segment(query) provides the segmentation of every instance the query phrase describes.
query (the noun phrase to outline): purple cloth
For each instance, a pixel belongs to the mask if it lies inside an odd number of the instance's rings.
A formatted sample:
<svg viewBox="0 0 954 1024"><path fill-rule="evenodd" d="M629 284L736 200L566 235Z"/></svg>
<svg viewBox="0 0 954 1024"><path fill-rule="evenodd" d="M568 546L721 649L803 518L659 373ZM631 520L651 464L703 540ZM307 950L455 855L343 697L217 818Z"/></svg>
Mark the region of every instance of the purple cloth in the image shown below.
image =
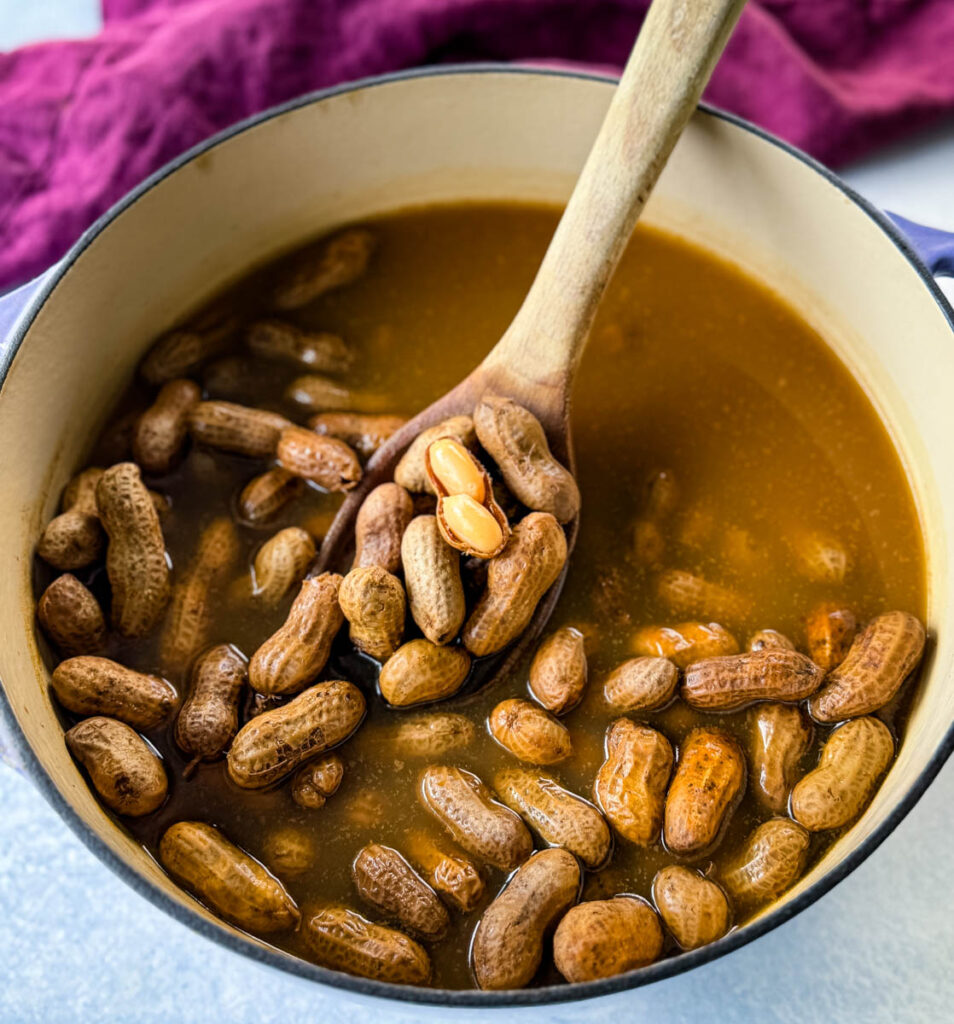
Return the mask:
<svg viewBox="0 0 954 1024"><path fill-rule="evenodd" d="M37 45L0 56L0 289L26 279L56 260L91 221L150 172L206 136L246 116L310 90L359 77L429 63L472 60L555 61L620 67L635 37L648 0L103 0L105 27L95 39ZM705 95L712 103L743 115L830 163L846 160L954 108L954 0L751 0Z"/></svg>

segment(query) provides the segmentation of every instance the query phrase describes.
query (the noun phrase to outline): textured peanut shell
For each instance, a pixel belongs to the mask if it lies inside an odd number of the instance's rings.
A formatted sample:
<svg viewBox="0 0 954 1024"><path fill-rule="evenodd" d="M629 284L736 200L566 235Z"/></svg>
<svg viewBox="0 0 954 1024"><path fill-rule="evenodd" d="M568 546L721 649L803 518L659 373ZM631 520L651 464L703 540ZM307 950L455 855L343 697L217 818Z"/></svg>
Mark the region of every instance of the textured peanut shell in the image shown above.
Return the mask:
<svg viewBox="0 0 954 1024"><path fill-rule="evenodd" d="M905 680L916 668L923 654L925 642L925 629L916 617L901 611L893 611L875 617L855 639L845 659L829 675L824 685L810 701L809 708L813 717L820 722L834 722L869 714L883 707L892 700Z"/></svg>
<svg viewBox="0 0 954 1024"><path fill-rule="evenodd" d="M657 593L660 600L673 615L684 616L711 616L717 619L732 622L746 617L751 612L751 601L745 596L730 588L709 581L683 570L671 569L660 574L657 580Z"/></svg>
<svg viewBox="0 0 954 1024"><path fill-rule="evenodd" d="M708 728L698 728L689 733L681 746L677 766L667 796L664 815L664 836L667 847L677 855L694 856L710 850L720 838L725 825L741 799L745 787L746 771L744 758L735 739L720 731Z"/></svg>
<svg viewBox="0 0 954 1024"><path fill-rule="evenodd" d="M197 443L219 450L255 458L264 459L272 457L282 431L292 425L287 418L277 413L223 401L204 401L193 407L189 416L189 431Z"/></svg>
<svg viewBox="0 0 954 1024"><path fill-rule="evenodd" d="M347 491L356 486L362 475L361 467L355 452L343 442L335 438L317 435L307 429L291 425L280 433L275 451L282 468L331 492Z"/></svg>
<svg viewBox="0 0 954 1024"><path fill-rule="evenodd" d="M757 701L798 702L814 693L822 683L823 672L814 662L799 652L782 648L764 648L759 650L694 662L686 670L680 696L694 709L709 711L726 711L737 710Z"/></svg>
<svg viewBox="0 0 954 1024"><path fill-rule="evenodd" d="M275 828L266 835L263 844L263 859L270 870L280 877L293 878L304 874L314 868L319 858L316 840L310 833L298 826L285 824Z"/></svg>
<svg viewBox="0 0 954 1024"><path fill-rule="evenodd" d="M668 865L656 873L652 889L654 902L667 928L683 950L695 949L719 939L728 931L731 915L726 895L718 885L695 871L680 865Z"/></svg>
<svg viewBox="0 0 954 1024"><path fill-rule="evenodd" d="M182 673L194 657L208 642L212 619L213 605L224 576L237 560L239 551L239 540L236 528L229 518L222 516L214 519L202 530L191 562L176 580L160 641L160 660L165 670Z"/></svg>
<svg viewBox="0 0 954 1024"><path fill-rule="evenodd" d="M811 725L798 706L770 702L758 705L749 712L749 744L753 782L756 798L766 808L776 814L785 813L798 767L812 740L813 732Z"/></svg>
<svg viewBox="0 0 954 1024"><path fill-rule="evenodd" d="M849 560L848 553L841 541L821 531L798 529L788 539L796 570L805 578L816 583L839 584L844 580L849 568Z"/></svg>
<svg viewBox="0 0 954 1024"><path fill-rule="evenodd" d="M769 648L795 650L795 645L787 636L773 629L766 629L755 632L749 639L746 649L751 652Z"/></svg>
<svg viewBox="0 0 954 1024"><path fill-rule="evenodd" d="M556 519L551 514L532 512L517 524L505 549L489 562L486 586L463 630L464 643L472 654L479 657L499 652L526 629L540 600L560 575L567 558L566 537Z"/></svg>
<svg viewBox="0 0 954 1024"><path fill-rule="evenodd" d="M472 861L461 853L448 851L424 832L415 831L408 834L406 842L411 859L417 863L432 888L463 913L468 913L475 909L482 899L484 891L484 882L478 869Z"/></svg>
<svg viewBox="0 0 954 1024"><path fill-rule="evenodd" d="M334 437L346 443L357 452L360 457L368 459L398 430L407 422L407 418L383 413L378 414L340 411L319 413L308 420L308 427L317 434Z"/></svg>
<svg viewBox="0 0 954 1024"><path fill-rule="evenodd" d="M494 787L504 803L520 815L530 828L549 845L563 847L580 859L588 869L595 870L609 859L612 842L609 828L601 813L592 804L564 788L552 777L538 770L512 768L499 771L494 778Z"/></svg>
<svg viewBox="0 0 954 1024"><path fill-rule="evenodd" d="M431 965L429 955L418 943L394 929L371 922L355 912L343 907L326 907L306 916L303 931L305 941L316 963L322 966L350 974L395 984L427 985L431 977Z"/></svg>
<svg viewBox="0 0 954 1024"><path fill-rule="evenodd" d="M150 349L140 365L140 374L147 383L157 386L174 379L190 376L205 363L221 353L227 345L234 325L229 317L205 328L193 327L172 330L159 338Z"/></svg>
<svg viewBox="0 0 954 1024"><path fill-rule="evenodd" d="M62 495L60 514L48 523L38 542L37 553L44 561L60 570L71 570L85 567L96 561L105 549L106 539L99 517L96 495L97 486L104 473L103 469L93 467L83 471L68 484Z"/></svg>
<svg viewBox="0 0 954 1024"><path fill-rule="evenodd" d="M681 669L685 669L695 661L738 653L739 646L735 638L719 623L685 622L672 626L651 626L638 630L633 636L631 647L633 653L639 656L666 657Z"/></svg>
<svg viewBox="0 0 954 1024"><path fill-rule="evenodd" d="M519 759L532 764L554 764L566 759L572 752L572 744L569 732L566 727L546 711L527 701L515 698L502 701L492 710L488 722L490 731L494 739Z"/></svg>
<svg viewBox="0 0 954 1024"><path fill-rule="evenodd" d="M320 757L302 766L296 773L292 781L291 790L292 797L296 804L305 809L318 809L324 806L328 798L336 792L340 785L344 775L344 765L339 755L333 753Z"/></svg>
<svg viewBox="0 0 954 1024"><path fill-rule="evenodd" d="M584 902L570 908L557 927L553 942L554 963L562 976L570 983L586 982L618 975L645 966L659 958L663 945L663 931L656 913L644 900L629 896L620 896L610 899Z"/></svg>
<svg viewBox="0 0 954 1024"><path fill-rule="evenodd" d="M354 567L378 566L389 573L397 573L401 567L402 539L413 516L413 502L408 492L392 482L379 485L370 492L361 505L355 521L355 548Z"/></svg>
<svg viewBox="0 0 954 1024"><path fill-rule="evenodd" d="M275 283L271 301L275 309L284 311L298 309L330 291L352 283L364 275L375 247L375 238L371 232L362 228L349 228L328 239L319 247L296 257L291 264L282 271Z"/></svg>
<svg viewBox="0 0 954 1024"><path fill-rule="evenodd" d="M145 635L158 623L170 598L171 586L163 536L157 512L136 465L128 462L114 465L104 472L97 486L96 497L100 518L109 540L106 558L106 567L112 592L112 620L114 628L124 636L137 637Z"/></svg>
<svg viewBox="0 0 954 1024"><path fill-rule="evenodd" d="M673 662L661 657L638 657L624 662L611 672L604 682L604 698L614 711L623 712L656 710L668 704L675 694L678 683L678 670Z"/></svg>
<svg viewBox="0 0 954 1024"><path fill-rule="evenodd" d="M466 447L472 446L476 438L473 420L468 416L455 416L421 432L408 448L395 468L393 481L412 493L434 494L433 488L427 474L425 458L430 444L441 438L448 437L456 440Z"/></svg>
<svg viewBox="0 0 954 1024"><path fill-rule="evenodd" d="M833 602L825 602L813 609L805 621L805 634L806 644L810 657L827 673L842 663L847 655L857 631L857 620L852 610Z"/></svg>
<svg viewBox="0 0 954 1024"><path fill-rule="evenodd" d="M194 758L209 761L215 760L223 754L239 728L239 703L247 678L247 662L236 648L223 644L215 647L200 657L194 666L190 693L181 707L176 721L175 740L180 749Z"/></svg>
<svg viewBox="0 0 954 1024"><path fill-rule="evenodd" d="M777 817L761 823L749 837L743 849L720 871L720 880L731 898L735 907L740 911L751 910L781 896L802 875L809 851L810 839L808 831L796 822L784 817Z"/></svg>
<svg viewBox="0 0 954 1024"><path fill-rule="evenodd" d="M188 418L192 409L201 399L201 388L190 379L174 379L164 384L154 402L139 418L134 428L131 441L133 457L145 473L156 475L169 473L182 456L188 434Z"/></svg>
<svg viewBox="0 0 954 1024"><path fill-rule="evenodd" d="M350 639L357 649L379 661L385 662L397 651L403 635L406 615L406 603L404 589L397 577L379 566L354 568L344 577L339 590L339 603L344 616L348 621Z"/></svg>
<svg viewBox="0 0 954 1024"><path fill-rule="evenodd" d="M168 718L175 706L177 696L175 688L162 678L132 670L110 659L94 656L77 656L61 662L52 673L51 684L58 701L71 712L82 716L103 715L118 719L135 729L144 730L152 729Z"/></svg>
<svg viewBox="0 0 954 1024"><path fill-rule="evenodd" d="M402 719L393 729L391 740L395 752L402 756L434 758L470 746L476 738L476 729L473 722L466 716L451 712L433 712L428 714Z"/></svg>
<svg viewBox="0 0 954 1024"><path fill-rule="evenodd" d="M238 501L239 513L243 519L252 524L266 523L274 519L285 506L304 492L305 483L282 467L274 467L254 478L241 490Z"/></svg>
<svg viewBox="0 0 954 1024"><path fill-rule="evenodd" d="M433 890L397 850L378 843L369 843L358 852L352 867L352 876L359 895L383 916L398 920L407 930L430 940L440 938L450 926L450 915Z"/></svg>
<svg viewBox="0 0 954 1024"><path fill-rule="evenodd" d="M64 654L68 656L94 653L103 647L106 637L106 625L103 613L94 595L73 574L65 574L56 578L44 591L37 604L37 616L44 631L56 647Z"/></svg>
<svg viewBox="0 0 954 1024"><path fill-rule="evenodd" d="M873 795L881 778L894 757L894 743L889 729L879 719L864 717L849 721L832 732L824 745L817 767L804 776L794 787L791 796L791 811L794 818L812 832L838 828L851 822L861 814Z"/></svg>
<svg viewBox="0 0 954 1024"><path fill-rule="evenodd" d="M536 651L529 670L529 688L532 695L545 709L557 715L567 713L581 701L587 683L588 673L584 636L579 630L568 626L557 630L544 639Z"/></svg>
<svg viewBox="0 0 954 1024"><path fill-rule="evenodd" d="M105 803L118 814L133 817L146 815L156 810L165 800L168 788L167 776L161 761L143 739L129 726L113 718L93 717L85 719L66 732L65 739L70 752L85 768L95 789Z"/></svg>
<svg viewBox="0 0 954 1024"><path fill-rule="evenodd" d="M300 918L297 906L279 881L254 859L227 839L217 828L201 822L183 821L169 826L159 844L159 858L166 870L189 889L204 903L227 919L254 934L267 934L288 930L296 926Z"/></svg>
<svg viewBox="0 0 954 1024"><path fill-rule="evenodd" d="M268 786L289 774L306 761L341 743L355 731L364 717L366 706L362 692L347 681L330 681L316 684L285 705L258 715L241 728L232 743L227 759L229 776L237 785L247 789L258 789Z"/></svg>
<svg viewBox="0 0 954 1024"><path fill-rule="evenodd" d="M508 488L519 501L532 510L550 513L561 523L568 523L578 515L580 506L580 493L573 475L552 456L542 424L530 411L509 398L497 396L486 396L474 410L474 425L481 444L495 462Z"/></svg>
<svg viewBox="0 0 954 1024"><path fill-rule="evenodd" d="M268 607L277 607L292 589L299 586L316 555L316 546L310 535L300 527L289 527L280 531L267 540L256 554L253 565L254 581L253 594L260 603Z"/></svg>
<svg viewBox="0 0 954 1024"><path fill-rule="evenodd" d="M459 768L438 765L427 768L421 776L420 793L423 804L444 826L455 841L466 851L481 860L504 871L510 871L529 857L533 848L532 837L520 817L495 799L490 789L476 776Z"/></svg>
<svg viewBox="0 0 954 1024"><path fill-rule="evenodd" d="M284 391L285 400L298 406L302 413L314 413L333 410L350 410L361 405L375 407L383 406L384 400L383 396L357 393L346 385L325 375L310 373L295 377Z"/></svg>
<svg viewBox="0 0 954 1024"><path fill-rule="evenodd" d="M305 330L287 321L276 319L260 319L249 324L245 332L245 346L255 356L284 362L321 373L346 373L354 363L354 354L340 336L327 332Z"/></svg>
<svg viewBox="0 0 954 1024"><path fill-rule="evenodd" d="M268 695L285 695L297 693L318 675L326 665L333 641L344 620L338 600L341 575L325 573L304 581L283 625L256 650L249 664L249 680L255 690Z"/></svg>
<svg viewBox="0 0 954 1024"><path fill-rule="evenodd" d="M442 647L420 638L404 644L383 664L379 676L379 685L383 698L392 706L405 707L448 698L459 690L469 673L471 660L466 651L459 647Z"/></svg>
<svg viewBox="0 0 954 1024"><path fill-rule="evenodd" d="M532 980L542 961L544 939L552 927L577 900L581 878L579 865L572 855L561 849L547 849L534 854L514 875L485 911L475 931L471 953L474 972L479 988L487 990L521 989Z"/></svg>
<svg viewBox="0 0 954 1024"><path fill-rule="evenodd" d="M623 718L613 723L607 731L605 760L598 771L594 787L596 800L615 830L624 838L638 845L647 847L655 845L658 841L663 820L666 792L674 761L673 751L668 739L656 730Z"/></svg>
<svg viewBox="0 0 954 1024"><path fill-rule="evenodd" d="M401 543L401 557L411 614L415 622L427 639L436 644L446 644L455 638L463 623L466 613L465 597L460 570L460 555L441 536L436 516L422 515L412 519L403 533Z"/></svg>

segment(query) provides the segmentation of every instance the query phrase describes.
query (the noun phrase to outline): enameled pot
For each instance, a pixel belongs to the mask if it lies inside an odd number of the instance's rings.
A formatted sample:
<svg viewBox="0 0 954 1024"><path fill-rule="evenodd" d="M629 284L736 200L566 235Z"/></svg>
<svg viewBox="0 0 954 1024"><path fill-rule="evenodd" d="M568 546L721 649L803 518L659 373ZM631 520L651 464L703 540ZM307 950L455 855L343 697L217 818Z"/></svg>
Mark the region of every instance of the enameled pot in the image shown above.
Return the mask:
<svg viewBox="0 0 954 1024"><path fill-rule="evenodd" d="M701 109L694 117L658 184L644 219L725 256L787 297L820 332L863 385L895 441L915 493L928 553L928 626L935 639L899 758L864 816L791 891L752 922L710 946L607 981L507 993L449 992L403 988L354 978L299 961L222 923L169 881L154 861L101 810L66 750L36 643L31 582L32 553L37 535L152 337L247 268L338 224L413 205L469 199L564 202L612 95L611 81L580 75L492 66L411 73L353 84L294 102L229 130L159 172L102 218L40 284L2 351L0 409L5 500L0 505L0 678L6 698L3 720L17 756L67 822L100 857L143 894L208 937L286 971L367 996L438 1004L445 1020L453 1007L530 1005L607 995L665 978L729 952L781 923L822 895L870 854L916 802L954 746L954 559L954 469L948 452L954 427L954 314L899 231L823 168L762 132L716 111ZM940 239L936 250L938 268L953 251Z"/></svg>

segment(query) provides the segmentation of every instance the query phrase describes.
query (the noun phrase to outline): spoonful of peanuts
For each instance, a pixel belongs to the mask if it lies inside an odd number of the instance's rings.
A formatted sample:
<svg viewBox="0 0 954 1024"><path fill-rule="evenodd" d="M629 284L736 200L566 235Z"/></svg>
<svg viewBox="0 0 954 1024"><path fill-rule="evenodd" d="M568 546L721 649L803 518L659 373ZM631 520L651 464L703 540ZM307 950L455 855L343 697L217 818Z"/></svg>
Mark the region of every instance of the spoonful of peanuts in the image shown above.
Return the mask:
<svg viewBox="0 0 954 1024"><path fill-rule="evenodd" d="M577 534L581 500L575 480L569 413L574 378L599 302L660 172L694 108L742 8L745 0L654 0L597 137L525 301L501 339L468 377L397 431L376 451L339 511L319 553L312 575L341 572L339 598L355 649L383 664L378 685L391 704L405 705L448 697L465 683L472 689L506 670L539 635L557 602ZM278 445L278 461L293 472L302 447L314 447L305 430L293 428ZM460 572L461 554L485 581L477 601L468 609ZM424 638L400 646L405 619L405 591L410 614ZM434 496L433 514L415 515L414 495Z"/></svg>

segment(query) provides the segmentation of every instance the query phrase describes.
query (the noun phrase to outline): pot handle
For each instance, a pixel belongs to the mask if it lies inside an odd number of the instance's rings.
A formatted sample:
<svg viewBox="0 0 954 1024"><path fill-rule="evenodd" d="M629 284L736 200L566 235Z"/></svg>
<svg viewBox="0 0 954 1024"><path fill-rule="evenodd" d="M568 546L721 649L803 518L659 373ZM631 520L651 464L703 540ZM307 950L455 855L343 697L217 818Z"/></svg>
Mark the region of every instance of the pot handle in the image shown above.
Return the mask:
<svg viewBox="0 0 954 1024"><path fill-rule="evenodd" d="M888 216L905 235L932 274L936 276L954 277L954 233L922 225L890 212Z"/></svg>

